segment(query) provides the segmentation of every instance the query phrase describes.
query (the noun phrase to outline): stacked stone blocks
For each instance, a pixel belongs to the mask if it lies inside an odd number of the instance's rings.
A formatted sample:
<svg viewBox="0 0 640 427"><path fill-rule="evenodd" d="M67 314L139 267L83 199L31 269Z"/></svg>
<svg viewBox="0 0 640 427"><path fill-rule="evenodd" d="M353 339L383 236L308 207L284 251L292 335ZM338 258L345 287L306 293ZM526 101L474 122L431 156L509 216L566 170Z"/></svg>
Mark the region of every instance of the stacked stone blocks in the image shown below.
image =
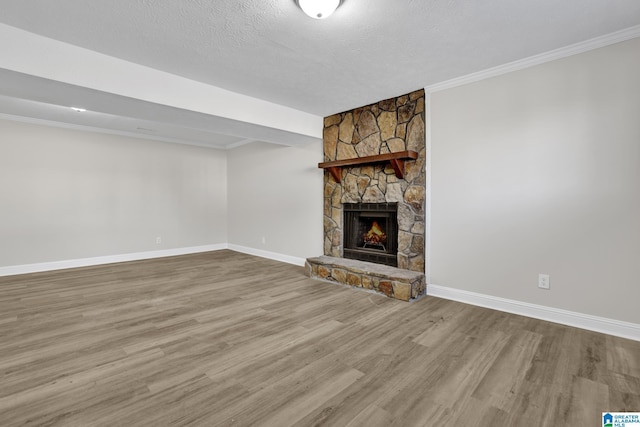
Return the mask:
<svg viewBox="0 0 640 427"><path fill-rule="evenodd" d="M343 216L342 203L371 203L398 202L398 268L421 272L425 272L425 194L426 190L425 105L424 89L412 93L324 118L324 161L342 160L408 150L416 151L419 155L416 160L405 162L404 180L397 178L390 164L378 164L354 167L344 167L342 173L342 183L337 183L327 170L324 175L324 255L338 257L343 257Z"/></svg>
<svg viewBox="0 0 640 427"><path fill-rule="evenodd" d="M316 279L339 283L380 293L392 298L407 301L417 299L425 294L426 287L425 276L421 273L398 269L394 267L374 264L355 260L323 256L307 259L305 267L307 276Z"/></svg>

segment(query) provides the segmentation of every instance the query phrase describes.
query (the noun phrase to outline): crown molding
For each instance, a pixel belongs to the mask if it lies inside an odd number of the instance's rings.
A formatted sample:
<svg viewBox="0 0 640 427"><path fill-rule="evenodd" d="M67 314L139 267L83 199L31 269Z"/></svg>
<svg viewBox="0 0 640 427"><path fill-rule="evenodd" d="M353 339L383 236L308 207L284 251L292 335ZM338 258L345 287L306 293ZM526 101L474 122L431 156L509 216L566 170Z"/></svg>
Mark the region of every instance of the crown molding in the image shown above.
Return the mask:
<svg viewBox="0 0 640 427"><path fill-rule="evenodd" d="M625 29L547 52L477 72L445 81L424 87L426 93L432 93L461 86L508 73L528 68L548 62L564 58L625 41L640 37L640 25L636 25Z"/></svg>

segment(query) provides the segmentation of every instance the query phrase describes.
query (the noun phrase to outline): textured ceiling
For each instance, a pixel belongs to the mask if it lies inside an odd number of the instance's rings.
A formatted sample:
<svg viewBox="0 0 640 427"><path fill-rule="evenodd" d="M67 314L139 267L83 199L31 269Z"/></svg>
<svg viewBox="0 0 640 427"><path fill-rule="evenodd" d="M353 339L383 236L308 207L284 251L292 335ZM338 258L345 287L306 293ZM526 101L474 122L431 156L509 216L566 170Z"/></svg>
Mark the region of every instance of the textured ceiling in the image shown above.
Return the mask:
<svg viewBox="0 0 640 427"><path fill-rule="evenodd" d="M406 0L345 0L335 14L324 20L314 20L305 16L291 0L0 0L0 22L41 35L184 77L321 116L325 116L441 82L569 45L640 24L640 1L636 0Z"/></svg>

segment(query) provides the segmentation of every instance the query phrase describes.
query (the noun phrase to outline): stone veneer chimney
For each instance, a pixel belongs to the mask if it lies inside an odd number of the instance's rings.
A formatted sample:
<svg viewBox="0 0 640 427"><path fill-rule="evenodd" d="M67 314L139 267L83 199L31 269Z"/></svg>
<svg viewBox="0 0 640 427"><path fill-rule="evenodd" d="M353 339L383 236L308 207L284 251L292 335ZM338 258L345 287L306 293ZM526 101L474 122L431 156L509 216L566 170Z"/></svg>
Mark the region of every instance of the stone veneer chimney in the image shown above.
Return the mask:
<svg viewBox="0 0 640 427"><path fill-rule="evenodd" d="M425 95L423 89L411 93L345 112L326 117L324 121L323 139L324 143L324 162L342 160L410 150L419 153L417 160L407 160L404 166L404 178L398 178L389 163L344 167L342 171L342 182L338 184L329 171L324 171L324 255L339 258L343 256L343 203L398 203L398 268L425 273L425 203L426 181L425 116Z"/></svg>

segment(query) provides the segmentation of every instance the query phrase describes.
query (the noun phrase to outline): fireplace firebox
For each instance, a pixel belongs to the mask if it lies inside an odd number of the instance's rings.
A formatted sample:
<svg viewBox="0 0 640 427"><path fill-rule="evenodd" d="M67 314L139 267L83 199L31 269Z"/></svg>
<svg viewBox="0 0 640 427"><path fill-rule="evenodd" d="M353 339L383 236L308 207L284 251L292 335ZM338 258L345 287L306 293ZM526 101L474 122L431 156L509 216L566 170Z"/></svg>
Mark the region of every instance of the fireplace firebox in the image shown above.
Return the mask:
<svg viewBox="0 0 640 427"><path fill-rule="evenodd" d="M397 267L398 226L397 219L397 203L347 203L343 205L344 219L344 245L343 254L344 258L354 259Z"/></svg>

